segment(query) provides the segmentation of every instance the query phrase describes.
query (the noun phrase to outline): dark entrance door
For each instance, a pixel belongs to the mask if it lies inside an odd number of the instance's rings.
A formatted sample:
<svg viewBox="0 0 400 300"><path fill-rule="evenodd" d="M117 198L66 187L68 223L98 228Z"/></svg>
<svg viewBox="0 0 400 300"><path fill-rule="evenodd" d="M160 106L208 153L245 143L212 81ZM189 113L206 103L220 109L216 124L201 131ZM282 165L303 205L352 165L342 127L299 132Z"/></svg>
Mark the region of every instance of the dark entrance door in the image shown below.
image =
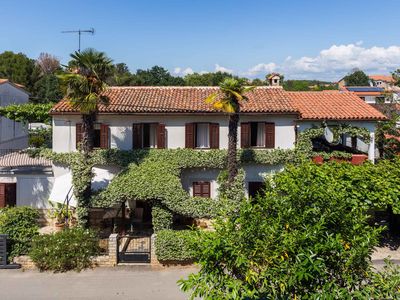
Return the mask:
<svg viewBox="0 0 400 300"><path fill-rule="evenodd" d="M16 183L0 183L0 208L2 207L11 206L15 206L16 204Z"/></svg>
<svg viewBox="0 0 400 300"><path fill-rule="evenodd" d="M118 238L118 263L150 263L151 257L151 236L143 236L125 235Z"/></svg>

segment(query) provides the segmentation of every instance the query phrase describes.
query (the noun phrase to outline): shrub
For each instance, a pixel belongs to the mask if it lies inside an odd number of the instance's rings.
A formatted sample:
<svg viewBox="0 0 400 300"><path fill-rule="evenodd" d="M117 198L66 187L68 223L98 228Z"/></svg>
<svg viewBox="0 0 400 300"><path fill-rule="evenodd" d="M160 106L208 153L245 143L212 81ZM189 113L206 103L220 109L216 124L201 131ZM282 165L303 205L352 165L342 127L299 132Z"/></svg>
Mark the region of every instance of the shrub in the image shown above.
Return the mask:
<svg viewBox="0 0 400 300"><path fill-rule="evenodd" d="M400 276L399 269L387 268L379 272L372 271L370 258L374 247L378 242L378 238L381 230L368 225L367 205L360 205L360 192L368 196L364 186L359 185L358 190L350 186L352 181L344 176L337 178L337 172L347 167L335 164L318 167L311 163L306 163L298 167L287 168L267 185L264 195L249 200L243 200L236 215L217 218L214 224L215 231L208 235L199 235L194 239L200 245L192 250L201 268L197 274L190 275L188 279L180 281L181 289L192 292L191 296L208 299L386 299L388 294L397 300L400 296Z"/></svg>
<svg viewBox="0 0 400 300"><path fill-rule="evenodd" d="M51 270L57 272L64 272L70 270L75 270L79 271L89 267L92 265L92 257L99 253L98 239L95 232L76 227L74 228L68 229L48 235L41 235L36 237L33 241L32 248L30 254L32 259L40 270Z"/></svg>
<svg viewBox="0 0 400 300"><path fill-rule="evenodd" d="M7 253L10 260L16 256L27 254L30 250L32 238L38 235L38 228L37 219L39 218L39 214L37 210L29 207L8 207L0 209L0 234L7 234L8 238Z"/></svg>
<svg viewBox="0 0 400 300"><path fill-rule="evenodd" d="M194 261L194 253L193 249L196 244L195 236L198 234L193 230L182 230L178 231L172 230L162 230L157 233L155 243L157 260L162 261L189 262Z"/></svg>

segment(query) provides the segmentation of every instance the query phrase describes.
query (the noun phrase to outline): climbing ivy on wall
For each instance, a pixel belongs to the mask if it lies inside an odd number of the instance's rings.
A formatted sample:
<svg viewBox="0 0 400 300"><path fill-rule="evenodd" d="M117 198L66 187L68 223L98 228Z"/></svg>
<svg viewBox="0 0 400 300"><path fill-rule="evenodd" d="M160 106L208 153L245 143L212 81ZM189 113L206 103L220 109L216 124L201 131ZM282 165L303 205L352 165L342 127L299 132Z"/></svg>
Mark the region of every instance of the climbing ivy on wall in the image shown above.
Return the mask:
<svg viewBox="0 0 400 300"><path fill-rule="evenodd" d="M67 153L54 153L49 149L29 151L32 156L39 155L50 159L54 162L68 165L71 169L74 189L74 195L78 203L77 211L79 219L88 214L89 207L109 207L127 200L153 201L153 223L155 231L171 228L174 214L197 218L208 217L214 217L221 208L222 201L205 198L192 197L182 188L181 175L182 170L190 168L206 169L213 168L223 170L226 166L227 150L214 150L202 151L191 149L158 149L125 151L116 149L96 150L91 153L88 159L84 159L83 154L79 152ZM312 147L312 139L323 136L325 127L308 129L299 134L295 149L285 149L261 150L243 149L238 151L238 159L241 165L253 164L276 165L290 163L296 163L313 156ZM92 168L96 165L114 165L119 166L123 169L112 181L107 188L90 199L86 199L83 195L85 184L93 178ZM369 130L362 128L358 128L346 125L333 128L335 140L342 134L361 137L364 141L369 142ZM238 186L242 186L239 181Z"/></svg>

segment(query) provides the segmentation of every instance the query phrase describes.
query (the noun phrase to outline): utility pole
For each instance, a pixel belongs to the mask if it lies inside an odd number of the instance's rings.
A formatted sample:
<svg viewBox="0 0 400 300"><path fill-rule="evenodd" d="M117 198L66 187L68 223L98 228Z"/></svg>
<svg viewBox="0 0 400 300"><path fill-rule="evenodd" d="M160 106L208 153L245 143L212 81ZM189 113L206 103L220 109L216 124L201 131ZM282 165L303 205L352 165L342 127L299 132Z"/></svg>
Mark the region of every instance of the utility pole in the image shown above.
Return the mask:
<svg viewBox="0 0 400 300"><path fill-rule="evenodd" d="M80 52L81 48L81 37L82 33L88 33L92 35L94 35L95 31L94 28L90 28L92 29L80 30L82 29L75 30L63 31L60 33L78 33L78 52Z"/></svg>

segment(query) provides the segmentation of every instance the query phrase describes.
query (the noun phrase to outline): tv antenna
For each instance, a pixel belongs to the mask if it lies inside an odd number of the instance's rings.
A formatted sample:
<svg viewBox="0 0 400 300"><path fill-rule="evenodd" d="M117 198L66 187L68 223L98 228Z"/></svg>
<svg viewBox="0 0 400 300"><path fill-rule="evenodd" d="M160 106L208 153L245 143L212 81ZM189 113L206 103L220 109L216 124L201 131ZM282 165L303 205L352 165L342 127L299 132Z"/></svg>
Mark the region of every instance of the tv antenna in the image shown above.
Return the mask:
<svg viewBox="0 0 400 300"><path fill-rule="evenodd" d="M94 35L95 31L94 27L89 29L83 30L80 29L76 30L63 31L60 33L78 33L78 52L80 52L81 48L81 37L82 33L88 33L92 35Z"/></svg>

